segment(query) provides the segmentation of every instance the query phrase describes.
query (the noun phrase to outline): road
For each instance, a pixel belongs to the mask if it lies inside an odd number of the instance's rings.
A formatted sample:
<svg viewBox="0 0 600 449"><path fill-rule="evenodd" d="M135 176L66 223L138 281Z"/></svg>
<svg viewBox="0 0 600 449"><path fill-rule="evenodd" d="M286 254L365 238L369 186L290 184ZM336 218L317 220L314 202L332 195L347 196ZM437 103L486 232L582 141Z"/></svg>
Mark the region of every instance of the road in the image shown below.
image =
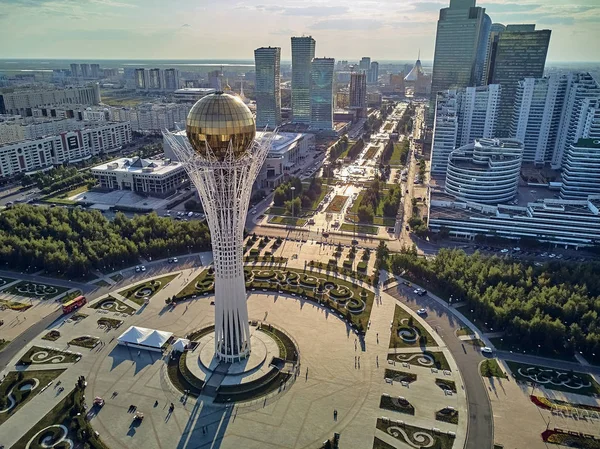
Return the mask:
<svg viewBox="0 0 600 449"><path fill-rule="evenodd" d="M468 431L465 449L491 449L493 445L493 418L491 404L479 372L479 365L485 358L476 346L463 343L456 337L455 331L463 325L447 308L428 296L420 297L413 293L412 289L403 285L386 290L391 295L402 302L415 311L424 307L428 313L425 319L440 335L457 363L466 391L469 415Z"/></svg>

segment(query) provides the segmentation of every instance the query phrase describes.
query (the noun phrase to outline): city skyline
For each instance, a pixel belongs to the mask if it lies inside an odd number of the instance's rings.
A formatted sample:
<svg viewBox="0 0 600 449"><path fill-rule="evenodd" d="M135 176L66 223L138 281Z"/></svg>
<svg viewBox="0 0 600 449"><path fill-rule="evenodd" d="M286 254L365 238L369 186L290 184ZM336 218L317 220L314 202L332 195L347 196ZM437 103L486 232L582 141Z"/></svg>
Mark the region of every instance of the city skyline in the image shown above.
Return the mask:
<svg viewBox="0 0 600 449"><path fill-rule="evenodd" d="M0 38L8 39L18 34L20 40L11 39L12 45L1 54L0 58L130 58L239 59L250 59L254 49L266 45L282 47L281 61L290 61L289 37L310 34L321 43L319 55L341 59L369 54L373 60L399 60L414 59L415 48L420 48L423 61L433 59L436 25L440 9L448 6L448 1L427 1L379 2L377 9L367 2L349 4L331 2L326 6L309 2L287 4L284 8L270 1L227 2L229 9L206 2L179 1L177 7L144 4L137 0L97 0L85 5L68 0L51 0L38 3L27 0L9 0L0 8ZM532 1L518 3L498 0L477 2L496 23L512 24L535 23L538 28L551 28L553 32L548 58L549 62L572 62L598 61L597 50L585 43L600 38L600 6L593 0L580 0L575 5L564 5L556 0L543 3ZM230 31L224 31L223 23L228 23ZM409 40L411 45L402 45L402 40ZM68 28L64 26L65 21L71 24Z"/></svg>

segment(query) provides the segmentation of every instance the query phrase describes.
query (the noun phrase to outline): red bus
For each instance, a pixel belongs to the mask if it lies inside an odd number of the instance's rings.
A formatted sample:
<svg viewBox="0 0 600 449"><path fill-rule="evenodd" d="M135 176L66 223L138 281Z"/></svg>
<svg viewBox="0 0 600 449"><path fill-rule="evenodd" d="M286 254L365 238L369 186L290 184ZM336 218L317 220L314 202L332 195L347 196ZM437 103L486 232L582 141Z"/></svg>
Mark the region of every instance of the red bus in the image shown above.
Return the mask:
<svg viewBox="0 0 600 449"><path fill-rule="evenodd" d="M62 305L64 315L65 314L69 313L81 307L87 303L87 300L85 296L79 296L75 298L68 301Z"/></svg>

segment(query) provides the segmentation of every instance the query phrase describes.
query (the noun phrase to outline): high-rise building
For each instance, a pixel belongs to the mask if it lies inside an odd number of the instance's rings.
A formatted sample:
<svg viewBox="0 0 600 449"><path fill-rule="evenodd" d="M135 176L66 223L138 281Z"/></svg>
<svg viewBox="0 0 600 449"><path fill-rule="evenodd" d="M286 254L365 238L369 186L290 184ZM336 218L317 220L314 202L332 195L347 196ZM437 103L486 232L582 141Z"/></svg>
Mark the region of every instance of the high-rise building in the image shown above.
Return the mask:
<svg viewBox="0 0 600 449"><path fill-rule="evenodd" d="M475 0L450 0L450 6L440 10L437 30L432 77L432 99L435 100L437 92L453 88L459 88L477 85L481 78L481 73L485 60L485 46L487 45L491 21L485 13L485 8L475 6Z"/></svg>
<svg viewBox="0 0 600 449"><path fill-rule="evenodd" d="M543 77L545 64L551 32L550 30L535 30L535 25L508 25L505 30L500 33L497 42L493 43L489 82L495 84L501 84L503 93L501 101L497 137L507 137L509 133L518 81L528 77L539 78Z"/></svg>
<svg viewBox="0 0 600 449"><path fill-rule="evenodd" d="M281 99L280 76L280 64L281 48L277 47L262 47L254 50L255 60L255 86L256 108L256 124L257 128L262 130L266 127L273 129L281 124Z"/></svg>
<svg viewBox="0 0 600 449"><path fill-rule="evenodd" d="M176 68L164 69L164 88L167 90L177 90L179 87L179 72Z"/></svg>
<svg viewBox="0 0 600 449"><path fill-rule="evenodd" d="M375 84L378 82L379 72L379 63L375 61L370 64L370 69L368 73L369 77L368 82Z"/></svg>
<svg viewBox="0 0 600 449"><path fill-rule="evenodd" d="M90 64L80 64L81 74L82 77L85 78L89 78L91 77L91 73Z"/></svg>
<svg viewBox="0 0 600 449"><path fill-rule="evenodd" d="M498 23L493 23L491 26L487 44L486 49L485 61L481 81L481 85L489 84L490 67L493 57L492 53L493 49L497 48L497 44L499 37L500 33L506 29L505 25Z"/></svg>
<svg viewBox="0 0 600 449"><path fill-rule="evenodd" d="M100 77L100 68L99 64L95 63L90 65L91 71L91 77L95 79L101 78Z"/></svg>
<svg viewBox="0 0 600 449"><path fill-rule="evenodd" d="M147 79L148 77L146 69L142 68L139 68L134 70L134 75L135 85L136 89L147 89L149 84Z"/></svg>
<svg viewBox="0 0 600 449"><path fill-rule="evenodd" d="M214 89L217 91L222 91L224 86L223 85L223 75L221 71L222 70L215 70L208 73L208 75L209 87Z"/></svg>
<svg viewBox="0 0 600 449"><path fill-rule="evenodd" d="M600 139L600 85L590 73L584 72L580 73L571 73L567 75L565 93L560 125L555 148L552 159L552 168L560 168L564 161L564 156L570 146L583 138Z"/></svg>
<svg viewBox="0 0 600 449"><path fill-rule="evenodd" d="M333 74L335 62L333 58L314 58L312 62L310 94L311 118L310 125L311 129L328 130L333 129Z"/></svg>
<svg viewBox="0 0 600 449"><path fill-rule="evenodd" d="M363 73L351 72L349 95L349 106L353 109L357 109L357 115L360 117L365 117L367 109L367 91L366 74Z"/></svg>
<svg viewBox="0 0 600 449"><path fill-rule="evenodd" d="M78 77L80 73L79 66L79 64L73 63L70 64L71 76L74 77Z"/></svg>
<svg viewBox="0 0 600 449"><path fill-rule="evenodd" d="M600 139L579 139L578 141L570 145L565 155L562 170L562 175L561 198L572 200L586 199L591 195L600 195Z"/></svg>
<svg viewBox="0 0 600 449"><path fill-rule="evenodd" d="M291 37L292 57L292 93L291 97L292 111L292 120L294 123L307 124L311 124L311 67L315 53L316 41L310 36L301 37Z"/></svg>
<svg viewBox="0 0 600 449"><path fill-rule="evenodd" d="M499 107L501 90L499 85L490 85L454 90L450 90L438 93L433 136L431 162L431 173L445 173L450 152L456 148L471 144L478 138L493 138L495 134L495 126Z"/></svg>
<svg viewBox="0 0 600 449"><path fill-rule="evenodd" d="M566 86L566 78L556 75L545 78L527 78L518 82L510 131L510 136L519 140L524 143L523 161L543 164L551 160L555 147L562 111Z"/></svg>
<svg viewBox="0 0 600 449"><path fill-rule="evenodd" d="M151 89L155 89L159 90L163 88L162 75L161 70L157 68L152 69L148 70L148 88Z"/></svg>
<svg viewBox="0 0 600 449"><path fill-rule="evenodd" d="M359 69L364 72L366 73L370 70L371 64L371 58L369 57L362 57L359 63Z"/></svg>

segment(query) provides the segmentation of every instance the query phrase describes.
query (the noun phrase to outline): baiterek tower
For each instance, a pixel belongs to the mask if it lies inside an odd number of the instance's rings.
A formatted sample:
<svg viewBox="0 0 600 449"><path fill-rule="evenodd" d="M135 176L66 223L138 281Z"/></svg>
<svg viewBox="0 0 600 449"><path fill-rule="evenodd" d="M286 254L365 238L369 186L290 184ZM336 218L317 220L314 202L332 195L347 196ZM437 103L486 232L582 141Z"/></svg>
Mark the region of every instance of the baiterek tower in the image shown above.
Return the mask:
<svg viewBox="0 0 600 449"><path fill-rule="evenodd" d="M269 141L256 142L255 138L256 128L252 113L238 97L221 92L217 92L201 99L193 106L188 115L186 125L187 139L176 139L170 132L164 134L188 173L200 196L211 234L215 277L215 356L221 361L236 362L248 357L251 349L243 263L243 233L252 186L265 159L270 145Z"/></svg>

